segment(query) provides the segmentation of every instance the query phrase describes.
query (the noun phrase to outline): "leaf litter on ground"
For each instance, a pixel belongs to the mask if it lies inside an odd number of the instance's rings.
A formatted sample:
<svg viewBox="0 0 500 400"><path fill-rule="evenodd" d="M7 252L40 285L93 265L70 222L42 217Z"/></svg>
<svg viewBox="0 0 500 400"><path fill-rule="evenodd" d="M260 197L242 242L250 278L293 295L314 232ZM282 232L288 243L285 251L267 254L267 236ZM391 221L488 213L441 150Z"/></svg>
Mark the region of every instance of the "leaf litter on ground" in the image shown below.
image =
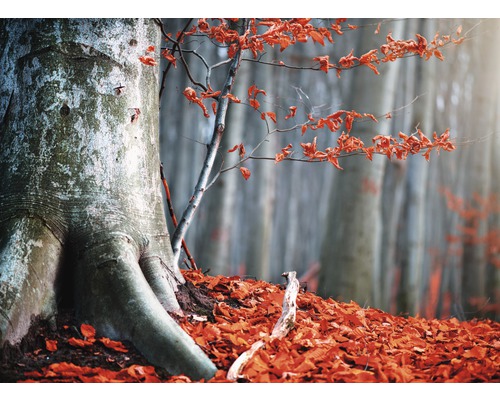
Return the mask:
<svg viewBox="0 0 500 400"><path fill-rule="evenodd" d="M297 297L297 307L295 325L284 338L272 338L271 333L281 314L285 289L280 285L240 277L208 276L199 271L187 270L182 273L194 286L205 289L214 300L213 311L207 315L188 315L177 320L181 325L217 366L219 372L207 382L229 382L227 372L238 357L258 341L264 341L265 345L255 352L239 375L238 382L477 382L500 382L500 323L489 320L426 319L417 317L396 316L374 308L363 308L354 302L346 303L320 297L310 292L300 291ZM160 368L152 366L128 343L100 337L90 325L63 325L60 321L56 330L45 328L36 334L38 347L1 363L0 381L35 382L193 382L185 375L172 376Z"/></svg>

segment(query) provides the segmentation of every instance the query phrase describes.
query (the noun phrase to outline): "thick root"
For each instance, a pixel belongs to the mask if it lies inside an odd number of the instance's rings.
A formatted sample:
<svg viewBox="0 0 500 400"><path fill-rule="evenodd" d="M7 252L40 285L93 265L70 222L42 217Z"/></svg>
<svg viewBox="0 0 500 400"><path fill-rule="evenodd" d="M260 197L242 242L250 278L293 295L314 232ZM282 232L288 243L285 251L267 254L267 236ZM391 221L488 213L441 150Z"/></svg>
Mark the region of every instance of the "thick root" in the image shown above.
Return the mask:
<svg viewBox="0 0 500 400"><path fill-rule="evenodd" d="M120 236L111 239L105 243L86 250L80 255L77 272L78 292L76 297L79 302L76 306L81 313L81 318L94 325L99 332L112 338L130 340L135 346L150 362L165 369L173 374L185 374L194 379L211 378L216 373L216 367L196 344L192 338L179 326L165 310L148 283L138 263L139 257L138 249L128 237Z"/></svg>
<svg viewBox="0 0 500 400"><path fill-rule="evenodd" d="M2 235L0 239L0 345L7 341L17 344L28 331L32 319L39 316L45 318L55 314L56 310L56 297L55 284L62 254L63 246L41 219L37 218L23 217L6 221L0 225L0 231Z"/></svg>

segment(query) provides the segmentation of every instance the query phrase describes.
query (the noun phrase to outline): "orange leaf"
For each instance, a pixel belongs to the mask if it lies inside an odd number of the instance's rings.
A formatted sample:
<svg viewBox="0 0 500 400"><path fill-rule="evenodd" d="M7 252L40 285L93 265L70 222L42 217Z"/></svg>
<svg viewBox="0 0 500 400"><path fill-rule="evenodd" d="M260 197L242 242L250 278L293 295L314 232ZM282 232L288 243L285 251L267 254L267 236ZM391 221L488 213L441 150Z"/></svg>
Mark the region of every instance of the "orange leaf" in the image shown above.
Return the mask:
<svg viewBox="0 0 500 400"><path fill-rule="evenodd" d="M229 150L228 149L228 153L231 153L237 150L239 150L239 154L240 158L242 158L244 157L246 153L245 148L243 144L243 143L238 144L240 145L235 145L234 147Z"/></svg>
<svg viewBox="0 0 500 400"><path fill-rule="evenodd" d="M247 180L249 179L251 174L250 170L244 167L240 167L240 171L245 180Z"/></svg>
<svg viewBox="0 0 500 400"><path fill-rule="evenodd" d="M161 54L162 54L163 57L171 63L173 64L174 68L176 68L176 63L177 59L176 58L170 51L171 50L165 49L167 50L163 50Z"/></svg>
<svg viewBox="0 0 500 400"><path fill-rule="evenodd" d="M289 109L289 115L288 113L285 117L285 120L295 117L297 109L297 107L295 106L290 106Z"/></svg>
<svg viewBox="0 0 500 400"><path fill-rule="evenodd" d="M264 90L260 89L258 89L256 85L252 85L248 90L248 95L249 99L251 97L255 98L258 94L263 94L265 97L266 93Z"/></svg>
<svg viewBox="0 0 500 400"><path fill-rule="evenodd" d="M276 115L274 112L266 112L261 114L261 119L265 119L266 115L267 116L275 123L277 122Z"/></svg>
<svg viewBox="0 0 500 400"><path fill-rule="evenodd" d="M128 352L128 349L119 341L114 341L108 338L104 337L99 339L100 342L106 347L114 350L119 352L126 353Z"/></svg>
<svg viewBox="0 0 500 400"><path fill-rule="evenodd" d="M188 87L184 89L183 94L189 101L198 105L199 105L203 112L205 117L209 118L208 110L207 109L203 103L201 98L198 98L194 89L190 87Z"/></svg>
<svg viewBox="0 0 500 400"><path fill-rule="evenodd" d="M53 340L45 339L46 348L48 351L53 352L57 350L57 340Z"/></svg>
<svg viewBox="0 0 500 400"><path fill-rule="evenodd" d="M75 347L83 347L81 348L92 346L94 341L78 339L73 337L69 339L68 340L68 344L69 344Z"/></svg>
<svg viewBox="0 0 500 400"><path fill-rule="evenodd" d="M81 324L80 330L83 336L88 339L91 339L95 337L96 332L94 327L90 325L86 324Z"/></svg>
<svg viewBox="0 0 500 400"><path fill-rule="evenodd" d="M260 102L255 99L249 99L249 103L253 108L257 110L260 106Z"/></svg>
<svg viewBox="0 0 500 400"><path fill-rule="evenodd" d="M319 32L312 30L313 31L309 32L310 37L313 39L313 42L317 42L324 46L324 42L323 37Z"/></svg>
<svg viewBox="0 0 500 400"><path fill-rule="evenodd" d="M484 359L487 353L487 348L483 347L476 346L471 349L464 352L462 355L465 358L469 358Z"/></svg>
<svg viewBox="0 0 500 400"><path fill-rule="evenodd" d="M139 56L139 61L146 65L151 66L155 66L159 64L157 62L153 57L149 56L141 56L140 58Z"/></svg>
<svg viewBox="0 0 500 400"><path fill-rule="evenodd" d="M237 98L237 97L230 93L229 93L226 95L222 97L227 98L236 103L241 103L241 100Z"/></svg>
<svg viewBox="0 0 500 400"><path fill-rule="evenodd" d="M313 61L315 61L319 62L320 66L319 68L327 74L329 69L334 67L334 65L329 63L329 56L327 55L323 56L321 56L313 58Z"/></svg>

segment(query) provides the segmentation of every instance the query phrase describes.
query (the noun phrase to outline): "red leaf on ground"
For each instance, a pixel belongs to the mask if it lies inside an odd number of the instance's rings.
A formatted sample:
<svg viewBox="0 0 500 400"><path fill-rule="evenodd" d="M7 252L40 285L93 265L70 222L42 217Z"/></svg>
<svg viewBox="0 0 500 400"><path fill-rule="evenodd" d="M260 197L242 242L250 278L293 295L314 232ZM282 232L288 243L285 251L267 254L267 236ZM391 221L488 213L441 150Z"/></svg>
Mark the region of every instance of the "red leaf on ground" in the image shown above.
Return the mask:
<svg viewBox="0 0 500 400"><path fill-rule="evenodd" d="M57 351L57 340L51 340L47 339L45 340L46 348L47 350L51 352Z"/></svg>
<svg viewBox="0 0 500 400"><path fill-rule="evenodd" d="M114 341L108 338L104 337L99 339L98 339L102 344L108 348L112 349L119 352L127 353L129 350L119 341Z"/></svg>

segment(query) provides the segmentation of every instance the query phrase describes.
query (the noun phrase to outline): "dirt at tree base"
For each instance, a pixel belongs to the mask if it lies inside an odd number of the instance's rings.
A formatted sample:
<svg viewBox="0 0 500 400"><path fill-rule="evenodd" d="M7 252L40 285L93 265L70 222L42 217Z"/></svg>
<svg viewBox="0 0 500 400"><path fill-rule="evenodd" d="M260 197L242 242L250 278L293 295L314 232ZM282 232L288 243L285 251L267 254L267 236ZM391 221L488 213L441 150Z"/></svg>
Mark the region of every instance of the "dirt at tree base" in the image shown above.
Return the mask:
<svg viewBox="0 0 500 400"><path fill-rule="evenodd" d="M242 372L239 382L500 382L500 323L489 320L459 321L454 318L442 320L395 316L376 309L364 308L353 302L345 303L319 297L312 293L301 291L297 298L297 316L295 326L285 338L277 340L267 340L280 314L284 291L283 286L250 279L245 281L239 277L207 276L198 271L183 271L188 283L179 296L181 306L191 315L177 319L180 324L212 360L220 371L208 382L227 382L226 373L233 362L257 340L266 340L266 346L258 351ZM65 310L49 321L36 321L23 341L15 347L7 345L0 351L0 382L192 382L187 376L172 376L162 369L149 365L148 361L127 342L116 342L99 336L91 327L83 325L74 318L70 310Z"/></svg>

